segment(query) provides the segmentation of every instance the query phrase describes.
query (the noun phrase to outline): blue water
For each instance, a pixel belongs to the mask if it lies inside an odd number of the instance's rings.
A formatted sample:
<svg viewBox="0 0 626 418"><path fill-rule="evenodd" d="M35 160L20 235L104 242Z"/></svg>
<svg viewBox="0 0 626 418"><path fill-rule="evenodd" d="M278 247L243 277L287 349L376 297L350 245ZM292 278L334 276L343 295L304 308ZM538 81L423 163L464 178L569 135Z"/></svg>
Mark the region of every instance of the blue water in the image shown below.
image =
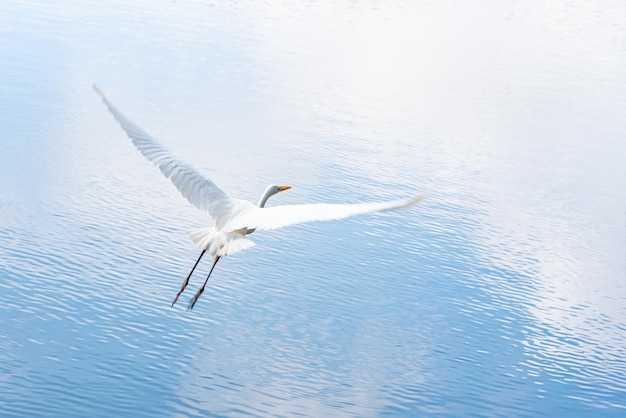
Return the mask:
<svg viewBox="0 0 626 418"><path fill-rule="evenodd" d="M0 416L100 417L121 416L623 416L626 412L626 104L626 9L623 2L442 2L157 2L140 3L67 1L62 4L8 0L0 6ZM435 193L414 209L254 233L255 247L220 262L204 295L191 313L184 308L211 265L203 263L177 307L169 304L199 253L184 231L210 223L208 215L194 208L137 152L90 87L96 81L132 120L205 172L232 196L256 201L267 183L290 184L292 189L269 200L271 205L317 202L349 203L408 197L432 188Z"/></svg>

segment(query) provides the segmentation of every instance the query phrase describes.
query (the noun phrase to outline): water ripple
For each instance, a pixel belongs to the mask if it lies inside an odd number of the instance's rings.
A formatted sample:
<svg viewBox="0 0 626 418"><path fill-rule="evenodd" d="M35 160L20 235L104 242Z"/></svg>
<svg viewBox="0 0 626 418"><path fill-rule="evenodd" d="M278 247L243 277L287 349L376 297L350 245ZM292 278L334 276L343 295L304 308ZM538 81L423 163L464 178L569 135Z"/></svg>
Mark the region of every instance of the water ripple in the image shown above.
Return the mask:
<svg viewBox="0 0 626 418"><path fill-rule="evenodd" d="M0 407L3 416L540 416L620 416L626 406L624 246L624 145L626 98L622 46L626 27L616 5L551 3L549 8L506 2L485 12L479 3L451 8L420 2L366 3L249 3L157 2L152 6L71 2L64 7L10 0L1 3L0 22L9 41L2 54L0 113L7 116L0 125L0 316ZM233 195L255 199L266 183L287 182L294 188L271 204L329 201L353 202L409 196L432 187L435 193L415 209L254 234L255 248L221 261L196 309L188 313L185 305L211 266L206 259L178 304L170 309L171 300L198 254L183 231L207 223L207 215L191 207L128 142L90 89L98 81L137 122L202 169Z"/></svg>

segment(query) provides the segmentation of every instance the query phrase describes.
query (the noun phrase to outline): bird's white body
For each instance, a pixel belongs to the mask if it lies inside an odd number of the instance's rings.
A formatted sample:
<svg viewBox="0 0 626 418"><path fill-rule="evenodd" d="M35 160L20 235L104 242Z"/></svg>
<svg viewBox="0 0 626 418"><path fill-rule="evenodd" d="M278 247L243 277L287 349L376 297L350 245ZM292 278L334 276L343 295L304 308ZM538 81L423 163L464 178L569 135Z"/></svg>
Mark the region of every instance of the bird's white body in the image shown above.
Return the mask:
<svg viewBox="0 0 626 418"><path fill-rule="evenodd" d="M256 244L246 237L247 233L240 231L233 231L227 232L217 230L215 227L211 226L191 230L187 232L189 236L195 244L203 250L207 250L209 254L215 258L218 257L231 255L248 248L252 247Z"/></svg>
<svg viewBox="0 0 626 418"><path fill-rule="evenodd" d="M190 203L210 214L214 222L213 226L196 229L188 232L194 243L213 257L216 263L220 257L231 255L255 245L247 236L256 230L269 230L306 222L339 219L359 214L410 207L423 200L427 194L408 199L374 203L348 204L316 204L288 205L265 208L265 203L270 196L289 188L289 186L268 186L257 205L247 201L231 198L208 178L185 161L176 156L118 111L95 85L95 90L102 98L109 110L140 152L150 161L156 165Z"/></svg>

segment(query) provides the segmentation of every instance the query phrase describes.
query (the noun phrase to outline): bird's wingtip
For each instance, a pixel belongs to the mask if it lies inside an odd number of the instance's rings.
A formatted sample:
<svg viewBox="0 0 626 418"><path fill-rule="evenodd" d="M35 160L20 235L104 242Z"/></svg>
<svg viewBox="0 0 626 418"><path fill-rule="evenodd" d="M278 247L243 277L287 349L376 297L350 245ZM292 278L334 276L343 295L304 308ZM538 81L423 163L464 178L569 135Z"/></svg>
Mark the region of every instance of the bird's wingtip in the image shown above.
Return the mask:
<svg viewBox="0 0 626 418"><path fill-rule="evenodd" d="M93 82L92 87L96 93L102 97L104 99L106 98L103 92L95 82L94 84Z"/></svg>
<svg viewBox="0 0 626 418"><path fill-rule="evenodd" d="M430 188L424 193L415 197L415 198L409 200L407 206L411 206L416 205L426 199L426 198L434 193L434 189Z"/></svg>

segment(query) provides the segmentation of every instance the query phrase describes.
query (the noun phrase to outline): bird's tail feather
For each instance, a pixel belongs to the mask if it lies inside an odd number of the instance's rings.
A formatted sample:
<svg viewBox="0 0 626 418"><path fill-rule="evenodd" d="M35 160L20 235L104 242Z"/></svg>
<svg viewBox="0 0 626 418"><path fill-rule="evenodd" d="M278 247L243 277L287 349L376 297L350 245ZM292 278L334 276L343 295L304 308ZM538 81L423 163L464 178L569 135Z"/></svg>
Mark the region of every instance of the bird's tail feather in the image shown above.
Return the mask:
<svg viewBox="0 0 626 418"><path fill-rule="evenodd" d="M226 232L218 231L213 227L204 227L187 231L187 233L194 243L203 250L207 250L213 257L230 255L254 246L254 242L245 237L244 235L238 232Z"/></svg>

